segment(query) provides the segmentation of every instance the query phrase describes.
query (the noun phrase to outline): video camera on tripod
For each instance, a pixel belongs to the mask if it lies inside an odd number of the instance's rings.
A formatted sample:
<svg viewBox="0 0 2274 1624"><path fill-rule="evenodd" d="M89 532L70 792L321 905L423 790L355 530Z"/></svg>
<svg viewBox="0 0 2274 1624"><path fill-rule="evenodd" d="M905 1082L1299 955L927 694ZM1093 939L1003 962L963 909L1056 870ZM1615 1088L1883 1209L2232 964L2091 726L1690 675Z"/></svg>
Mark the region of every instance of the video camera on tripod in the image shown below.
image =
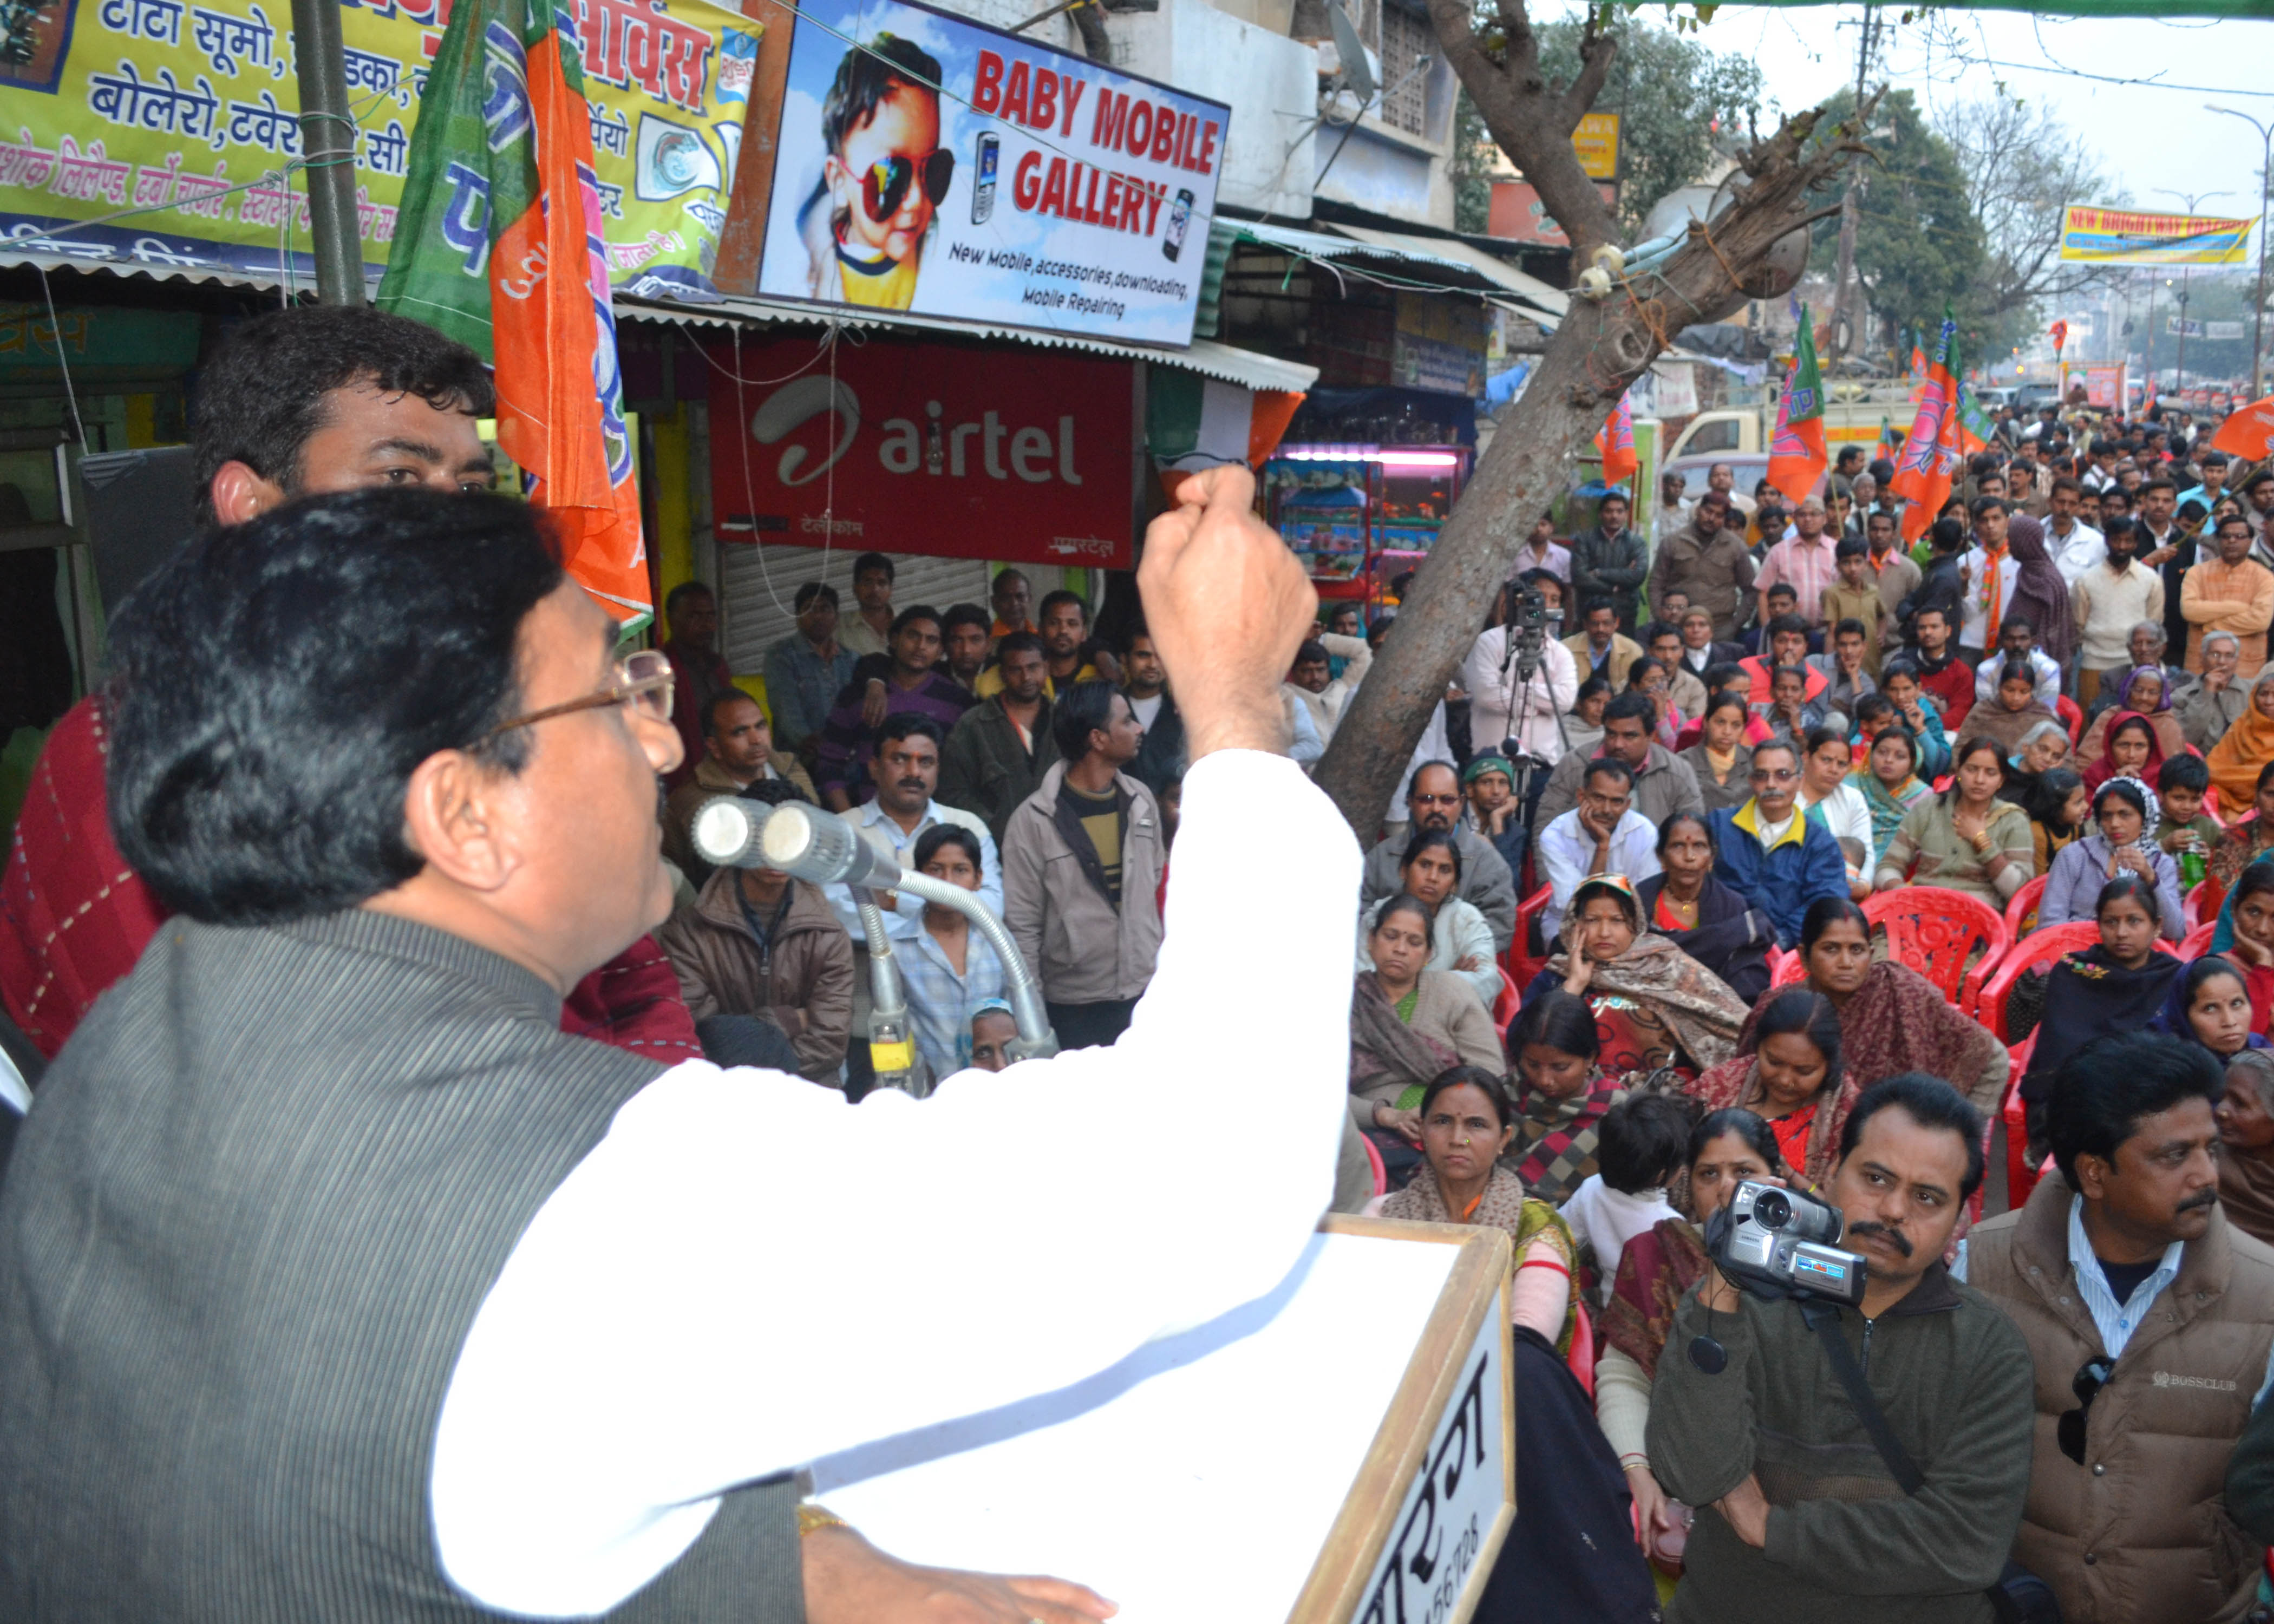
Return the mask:
<svg viewBox="0 0 2274 1624"><path fill-rule="evenodd" d="M1504 589L1506 640L1503 650L1502 681L1511 700L1508 712L1515 727L1521 730L1525 718L1516 697L1521 695L1527 705L1553 620L1542 591L1520 577L1508 581ZM1535 770L1547 770L1551 764L1531 751L1517 733L1510 733L1502 741L1502 751L1517 770L1517 782L1513 786L1519 801L1529 807L1529 782ZM1556 718L1559 734L1564 733L1563 717L1550 697L1548 703ZM1516 678L1512 688L1508 684L1511 669Z"/></svg>

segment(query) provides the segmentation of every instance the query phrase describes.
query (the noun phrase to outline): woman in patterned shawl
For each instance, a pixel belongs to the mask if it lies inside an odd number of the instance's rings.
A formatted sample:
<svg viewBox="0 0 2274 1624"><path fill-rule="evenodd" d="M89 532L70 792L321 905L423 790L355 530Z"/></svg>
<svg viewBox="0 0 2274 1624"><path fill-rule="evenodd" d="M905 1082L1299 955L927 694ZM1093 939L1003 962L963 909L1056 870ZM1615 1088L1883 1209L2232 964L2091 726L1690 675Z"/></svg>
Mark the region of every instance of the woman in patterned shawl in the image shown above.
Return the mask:
<svg viewBox="0 0 2274 1624"><path fill-rule="evenodd" d="M1837 1159L1841 1129L1861 1088L1842 1068L1842 1019L1828 998L1806 988L1792 987L1772 994L1758 1011L1753 1031L1759 1048L1711 1069L1685 1090L1707 1112L1743 1106L1766 1120L1796 1187L1815 1192L1827 1183Z"/></svg>

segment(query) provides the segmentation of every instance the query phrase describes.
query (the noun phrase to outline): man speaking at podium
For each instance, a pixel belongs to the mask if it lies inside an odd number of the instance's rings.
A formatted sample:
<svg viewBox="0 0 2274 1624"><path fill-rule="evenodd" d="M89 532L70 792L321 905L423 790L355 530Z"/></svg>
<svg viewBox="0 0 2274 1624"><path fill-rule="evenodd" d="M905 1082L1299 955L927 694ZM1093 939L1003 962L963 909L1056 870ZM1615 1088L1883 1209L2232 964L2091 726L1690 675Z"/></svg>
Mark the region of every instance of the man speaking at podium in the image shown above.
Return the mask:
<svg viewBox="0 0 2274 1624"><path fill-rule="evenodd" d="M1359 860L1349 829L1285 756L1277 688L1315 604L1292 554L1250 514L1250 476L1222 469L1191 480L1150 531L1140 580L1150 630L1177 680L1193 756L1160 969L1119 1042L860 1104L779 1073L655 1064L557 1031L561 992L666 916L654 778L677 763L666 670L616 664L609 620L564 575L532 509L500 499L380 491L314 499L196 541L137 593L116 631L110 816L124 855L177 915L91 1012L49 1073L0 1192L0 1618L238 1624L531 1617L825 1624L1083 1624L1113 1609L1080 1584L913 1568L804 1507L784 1474L831 1452L1059 1387L1271 1289L1297 1259L1331 1192L1346 1086L1346 981L1294 955L1255 954L1246 922L1267 909L1324 954L1350 940ZM1261 1140L1231 1182L1162 1101L1197 1082Z"/></svg>

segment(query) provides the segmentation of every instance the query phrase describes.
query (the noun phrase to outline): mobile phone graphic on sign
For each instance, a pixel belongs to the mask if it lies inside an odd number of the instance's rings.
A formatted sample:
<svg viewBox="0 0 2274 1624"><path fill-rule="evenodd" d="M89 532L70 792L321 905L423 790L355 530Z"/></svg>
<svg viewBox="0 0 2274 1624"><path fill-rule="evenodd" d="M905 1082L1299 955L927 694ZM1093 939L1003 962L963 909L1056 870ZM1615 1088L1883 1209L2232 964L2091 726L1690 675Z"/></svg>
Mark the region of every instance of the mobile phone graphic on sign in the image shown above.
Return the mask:
<svg viewBox="0 0 2274 1624"><path fill-rule="evenodd" d="M992 132L981 133L977 139L977 175L973 192L971 221L974 225L983 223L990 218L999 162L1000 137Z"/></svg>
<svg viewBox="0 0 2274 1624"><path fill-rule="evenodd" d="M1171 217L1165 231L1163 250L1165 258L1172 262L1177 260L1187 229L1195 197L1191 188L1180 188L1175 196Z"/></svg>

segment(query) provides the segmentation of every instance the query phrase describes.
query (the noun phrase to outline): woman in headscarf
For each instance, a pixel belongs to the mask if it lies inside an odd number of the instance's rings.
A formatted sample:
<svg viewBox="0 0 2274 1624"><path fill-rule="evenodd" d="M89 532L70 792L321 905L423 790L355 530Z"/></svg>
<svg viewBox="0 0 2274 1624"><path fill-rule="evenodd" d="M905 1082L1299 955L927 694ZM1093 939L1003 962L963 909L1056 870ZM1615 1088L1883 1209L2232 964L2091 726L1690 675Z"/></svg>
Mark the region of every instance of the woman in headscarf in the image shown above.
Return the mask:
<svg viewBox="0 0 2274 1624"><path fill-rule="evenodd" d="M1759 1047L1712 1068L1685 1090L1707 1112L1741 1105L1766 1119L1796 1187L1817 1193L1828 1181L1838 1157L1841 1132L1861 1088L1842 1068L1842 1021L1829 998L1804 988L1789 988L1772 994L1758 1012L1753 1033Z"/></svg>
<svg viewBox="0 0 2274 1624"><path fill-rule="evenodd" d="M1900 724L1883 729L1872 741L1864 766L1850 772L1849 778L1862 794L1872 822L1873 841L1869 871L1874 872L1906 816L1933 798L1931 786L1917 776L1919 756L1916 736Z"/></svg>
<svg viewBox="0 0 2274 1624"><path fill-rule="evenodd" d="M1598 1141L1602 1116L1625 1094L1616 1080L1598 1066L1599 1041L1595 1016L1585 1000L1555 988L1527 1006L1510 1027L1509 1045L1518 1080L1517 1139L1509 1153L1526 1188L1540 1199L1559 1205L1598 1170Z"/></svg>
<svg viewBox="0 0 2274 1624"><path fill-rule="evenodd" d="M2186 752L2187 746L2182 718L2172 703L2172 686L2168 673L2159 665L2133 667L2119 683L2113 680L2104 683L2101 692L2117 695L2117 703L2096 717L2077 744L2077 759L2090 764L2105 756L2109 733L2124 715L2136 714L2146 718L2157 738L2161 757L2166 759Z"/></svg>
<svg viewBox="0 0 2274 1624"><path fill-rule="evenodd" d="M1998 668L1997 684L1990 699L1977 703L1966 714L1965 731L1969 736L1992 739L2008 756L2019 748L2022 740L2040 723L2059 720L2037 695L2035 671L2026 664L2010 661Z"/></svg>
<svg viewBox="0 0 2274 1624"><path fill-rule="evenodd" d="M2252 1010L2247 977L2242 970L2224 956L2210 955L2194 961L2173 981L2162 1007L2150 1027L2204 1049L2224 1065L2244 1049L2267 1049L2267 1040L2252 1028Z"/></svg>
<svg viewBox="0 0 2274 1624"><path fill-rule="evenodd" d="M2056 961L2048 973L2031 1056L2020 1088L2027 1112L2029 1166L2041 1165L2047 1152L2044 1117L2054 1076L2067 1056L2099 1036L2142 1029L2157 1015L2185 966L2174 954L2156 950L2164 922L2163 903L2155 886L2135 873L2126 870L2100 887L2094 913L2101 938L2096 944Z"/></svg>
<svg viewBox="0 0 2274 1624"><path fill-rule="evenodd" d="M1428 968L1436 927L1434 910L1419 898L1400 894L1383 905L1366 944L1374 968L1355 975L1352 1016L1350 1078L1352 1116L1356 1126L1373 1139L1394 1173L1402 1174L1418 1163L1420 1132L1419 1103L1428 1083L1455 1064L1475 1064L1497 1074L1505 1064L1489 1017L1465 979Z"/></svg>
<svg viewBox="0 0 2274 1624"><path fill-rule="evenodd" d="M1599 1424L1623 1465L1635 1506L1638 1544L1662 1561L1678 1558L1688 1523L1686 1511L1669 1500L1651 1470L1645 1440L1652 1385L1677 1307L1707 1267L1701 1228L1740 1183L1771 1179L1781 1167L1776 1142L1766 1123L1752 1111L1734 1108L1709 1113L1692 1129L1687 1162L1688 1218L1667 1218L1626 1244L1598 1325L1597 1410Z"/></svg>
<svg viewBox="0 0 2274 1624"><path fill-rule="evenodd" d="M2274 760L2270 760L2256 774L2248 802L2227 801L2222 790L2223 810L2230 820L2240 820L2247 810L2255 810L2257 816L2246 822L2230 821L2221 838L2211 848L2206 861L2206 879L2223 893L2231 892L2242 872L2248 867L2274 853Z"/></svg>
<svg viewBox="0 0 2274 1624"><path fill-rule="evenodd" d="M1585 1000L1595 1016L1599 1036L1599 1064L1613 1078L1672 1066L1687 1078L1729 1056L1748 1009L1726 983L1663 935L1645 934L1642 906L1631 882L1621 875L1591 876L1575 891L1562 943L1527 992L1527 1004L1555 988Z"/></svg>
<svg viewBox="0 0 2274 1624"><path fill-rule="evenodd" d="M2007 1049L1982 1025L1960 1012L1936 985L1902 964L1872 959L1868 921L1859 907L1840 898L1819 898L1804 914L1799 940L1808 989L1826 996L1839 1014L1845 1067L1860 1089L1906 1071L1924 1071L1947 1079L1987 1115L2001 1100L2011 1069ZM1739 1039L1738 1054L1750 1053L1756 1047L1758 1011Z"/></svg>
<svg viewBox="0 0 2274 1624"><path fill-rule="evenodd" d="M1773 923L1742 895L1713 876L1718 851L1710 820L1690 811L1675 811L1661 823L1656 847L1661 870L1636 887L1637 899L1651 931L1673 942L1681 951L1723 982L1747 1009L1766 991L1771 979L1766 955L1775 944Z"/></svg>
<svg viewBox="0 0 2274 1624"><path fill-rule="evenodd" d="M2146 784L2153 784L2165 759L2158 736L2149 717L2128 710L2109 713L2104 748L2097 756L2088 756L2083 779L2088 789L2096 792L2108 781L2122 776Z"/></svg>
<svg viewBox="0 0 2274 1624"><path fill-rule="evenodd" d="M2270 664L2253 682L2249 704L2208 754L2207 762L2220 801L2222 815L2231 820L2240 816L2240 809L2254 800L2263 771L2274 761L2274 662Z"/></svg>
<svg viewBox="0 0 2274 1624"><path fill-rule="evenodd" d="M2182 901L2177 862L2152 839L2160 813L2154 793L2135 779L2122 778L2105 780L2092 797L2096 831L2067 846L2053 861L2039 905L2037 921L2040 928L2088 919L2103 886L2121 873L2132 872L2157 890L2164 935L2175 943L2182 937Z"/></svg>
<svg viewBox="0 0 2274 1624"><path fill-rule="evenodd" d="M2025 616L2036 629L2039 646L2055 661L2065 665L2077 649L2068 583L2052 561L2044 542L2043 524L2036 518L2016 512L2008 519L2007 554L2018 565L2006 613Z"/></svg>
<svg viewBox="0 0 2274 1624"><path fill-rule="evenodd" d="M2230 1223L2263 1242L2274 1243L2274 1053L2247 1049L2231 1058L2226 1068L2225 1094L2214 1110L2221 1141L2218 1171L2219 1201Z"/></svg>

